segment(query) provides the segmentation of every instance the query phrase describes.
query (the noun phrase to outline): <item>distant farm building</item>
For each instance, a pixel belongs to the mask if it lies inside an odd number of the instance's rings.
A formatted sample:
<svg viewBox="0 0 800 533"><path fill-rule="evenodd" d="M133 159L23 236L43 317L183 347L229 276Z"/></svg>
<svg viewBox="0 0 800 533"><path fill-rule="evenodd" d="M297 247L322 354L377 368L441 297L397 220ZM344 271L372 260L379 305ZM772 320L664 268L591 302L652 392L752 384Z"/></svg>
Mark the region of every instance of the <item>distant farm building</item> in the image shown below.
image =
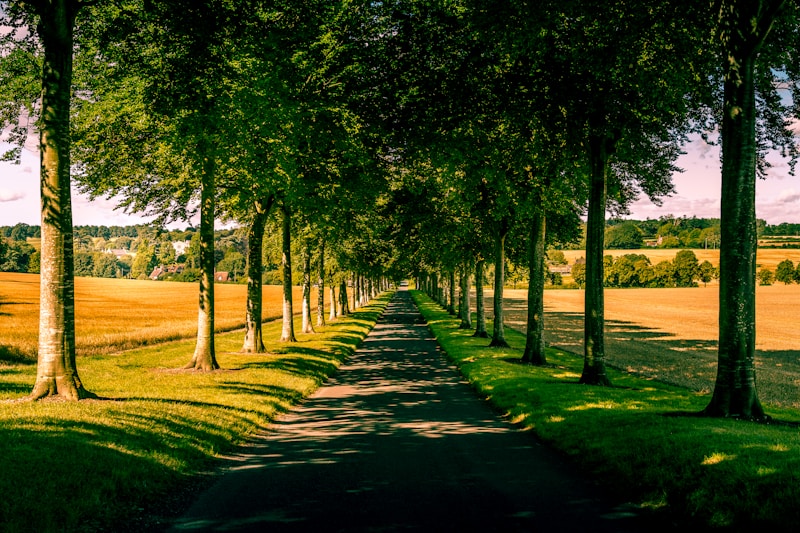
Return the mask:
<svg viewBox="0 0 800 533"><path fill-rule="evenodd" d="M227 272L221 271L223 272L216 272L214 276L214 280L217 282L228 282L229 280L229 273Z"/></svg>

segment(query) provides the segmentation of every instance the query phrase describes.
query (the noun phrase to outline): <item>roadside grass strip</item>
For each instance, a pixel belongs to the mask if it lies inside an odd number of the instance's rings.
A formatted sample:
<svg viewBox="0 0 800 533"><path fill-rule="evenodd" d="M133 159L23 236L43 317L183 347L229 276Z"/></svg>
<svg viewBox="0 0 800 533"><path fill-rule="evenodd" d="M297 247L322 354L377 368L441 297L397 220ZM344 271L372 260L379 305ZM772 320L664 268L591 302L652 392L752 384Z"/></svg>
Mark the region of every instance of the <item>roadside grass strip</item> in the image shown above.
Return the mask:
<svg viewBox="0 0 800 533"><path fill-rule="evenodd" d="M709 396L609 369L612 387L597 387L578 384L584 362L580 356L555 349L547 349L548 366L536 367L519 363L526 339L522 333L506 328L510 349L488 348L488 339L473 338L471 330L458 330L459 321L419 291L412 292L414 298L441 347L478 392L511 421L559 451L596 479L601 490L612 491L634 504L663 517L663 523L677 526L730 531L764 528L773 531L798 531L800 522L800 411L766 407L776 423L766 424L695 416L708 403Z"/></svg>
<svg viewBox="0 0 800 533"><path fill-rule="evenodd" d="M29 393L35 380L35 364L0 365L0 529L6 533L38 531L139 531L159 529L159 524L184 509L188 492L208 483L219 456L242 444L275 418L315 390L352 353L376 322L392 295L386 293L348 316L339 318L311 335L298 334L298 343L280 343L281 321L264 324L263 334L268 354L239 354L243 339L243 331L216 335L216 352L222 370L208 373L180 370L191 358L195 341L180 341L126 351L117 354L80 357L78 363L80 375L87 388L100 396L102 400L14 402Z"/></svg>

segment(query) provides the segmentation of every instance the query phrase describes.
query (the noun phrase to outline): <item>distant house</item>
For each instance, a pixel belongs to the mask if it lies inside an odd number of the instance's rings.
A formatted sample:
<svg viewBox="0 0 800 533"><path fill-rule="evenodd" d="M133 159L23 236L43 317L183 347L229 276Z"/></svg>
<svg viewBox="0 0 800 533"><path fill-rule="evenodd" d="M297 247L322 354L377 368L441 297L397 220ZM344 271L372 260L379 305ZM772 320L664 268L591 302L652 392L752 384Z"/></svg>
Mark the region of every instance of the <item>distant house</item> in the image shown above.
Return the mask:
<svg viewBox="0 0 800 533"><path fill-rule="evenodd" d="M228 282L229 280L229 272L225 272L224 271L220 272L215 272L214 279L217 282Z"/></svg>
<svg viewBox="0 0 800 533"><path fill-rule="evenodd" d="M103 252L114 255L119 259L125 256L135 257L136 253L125 249L107 249Z"/></svg>
<svg viewBox="0 0 800 533"><path fill-rule="evenodd" d="M172 264L167 266L161 265L155 268L149 276L149 278L153 280L157 280L166 275L170 275L179 274L184 271L185 265L183 264Z"/></svg>
<svg viewBox="0 0 800 533"><path fill-rule="evenodd" d="M184 255L189 247L190 243L189 239L184 241L175 241L171 243L175 251L176 256Z"/></svg>
<svg viewBox="0 0 800 533"><path fill-rule="evenodd" d="M571 274L572 266L568 265L564 265L550 264L548 266L550 273L559 273L563 275Z"/></svg>
<svg viewBox="0 0 800 533"><path fill-rule="evenodd" d="M170 274L179 274L183 272L186 265L182 264L171 264L173 265L169 265L166 269L166 272Z"/></svg>

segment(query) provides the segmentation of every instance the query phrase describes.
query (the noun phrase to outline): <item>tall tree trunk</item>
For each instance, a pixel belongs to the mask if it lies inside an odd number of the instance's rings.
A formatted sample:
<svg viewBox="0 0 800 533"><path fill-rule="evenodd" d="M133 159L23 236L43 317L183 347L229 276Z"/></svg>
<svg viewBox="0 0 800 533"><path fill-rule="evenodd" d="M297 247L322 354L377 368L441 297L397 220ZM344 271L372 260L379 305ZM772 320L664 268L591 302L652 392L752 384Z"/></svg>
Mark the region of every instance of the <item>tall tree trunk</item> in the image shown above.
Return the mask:
<svg viewBox="0 0 800 533"><path fill-rule="evenodd" d="M339 299L341 311L340 310L340 315L344 316L350 313L348 301L347 288L347 284L346 279L342 279L339 290Z"/></svg>
<svg viewBox="0 0 800 533"><path fill-rule="evenodd" d="M42 82L42 105L40 139L41 235L40 305L37 377L29 398L33 400L48 396L57 395L69 400L97 397L84 388L77 371L75 347L73 242L70 175L70 103L72 71L73 33L74 22L79 6L75 1L60 0L38 3L39 25L37 29L44 51Z"/></svg>
<svg viewBox="0 0 800 533"><path fill-rule="evenodd" d="M448 274L448 290L449 294L448 299L448 306L447 310L450 315L455 315L456 311L455 304L456 292L455 273L455 269L451 269Z"/></svg>
<svg viewBox="0 0 800 533"><path fill-rule="evenodd" d="M543 277L545 252L546 220L544 214L537 210L532 223L529 245L529 263L530 267L527 310L526 344L522 358L523 362L535 365L545 365L546 361L544 337L543 302L544 290L544 275Z"/></svg>
<svg viewBox="0 0 800 533"><path fill-rule="evenodd" d="M265 352L262 333L262 312L263 304L262 299L263 241L265 226L271 206L272 200L257 200L254 204L255 212L254 217L248 229L247 282L246 325L245 336L242 351L246 353L261 353Z"/></svg>
<svg viewBox="0 0 800 533"><path fill-rule="evenodd" d="M580 383L606 386L611 385L605 370L604 332L604 291L603 287L604 275L603 257L606 201L606 177L609 153L606 139L596 135L591 137L589 144L591 169L590 194L587 221L585 315L584 365Z"/></svg>
<svg viewBox="0 0 800 533"><path fill-rule="evenodd" d="M325 263L324 259L325 253L325 240L321 238L320 243L318 269L318 291L317 314L317 327L325 326L325 284L324 280L325 274Z"/></svg>
<svg viewBox="0 0 800 533"><path fill-rule="evenodd" d="M303 262L303 289L302 312L302 332L308 334L315 333L311 319L311 251L310 244L307 240L304 245Z"/></svg>
<svg viewBox="0 0 800 533"><path fill-rule="evenodd" d="M780 0L753 2L737 0L721 2L720 21L724 51L723 66L725 74L722 137L722 174L718 370L712 399L703 412L707 415L763 420L768 418L759 402L756 387L755 350L755 289L757 240L755 202L756 163L757 157L755 88L754 73L759 50L784 2Z"/></svg>
<svg viewBox="0 0 800 533"><path fill-rule="evenodd" d="M215 272L214 233L215 201L215 160L207 139L201 139L198 151L203 163L201 179L200 226L200 269L198 323L197 341L194 354L190 362L185 368L206 371L214 370L219 368L215 355L214 332L214 276Z"/></svg>
<svg viewBox="0 0 800 533"><path fill-rule="evenodd" d="M495 279L494 284L493 307L494 314L492 339L489 345L491 347L510 347L504 336L504 320L503 297L505 277L505 240L507 231L504 229L497 233L495 244Z"/></svg>
<svg viewBox="0 0 800 533"><path fill-rule="evenodd" d="M476 262L475 273L476 299L476 329L472 337L485 338L489 337L486 327L486 318L484 294L483 290L484 278L484 259L480 259Z"/></svg>
<svg viewBox="0 0 800 533"><path fill-rule="evenodd" d="M461 294L460 303L460 312L461 322L458 329L472 329L470 297L470 274L469 261L465 260L460 273L460 290Z"/></svg>
<svg viewBox="0 0 800 533"><path fill-rule="evenodd" d="M330 306L329 321L335 320L337 316L337 305L336 290L332 281L329 289L330 293Z"/></svg>
<svg viewBox="0 0 800 533"><path fill-rule="evenodd" d="M283 206L281 210L283 215L282 222L282 258L283 280L283 306L281 342L296 342L293 319L292 273L291 244L291 214L288 207Z"/></svg>

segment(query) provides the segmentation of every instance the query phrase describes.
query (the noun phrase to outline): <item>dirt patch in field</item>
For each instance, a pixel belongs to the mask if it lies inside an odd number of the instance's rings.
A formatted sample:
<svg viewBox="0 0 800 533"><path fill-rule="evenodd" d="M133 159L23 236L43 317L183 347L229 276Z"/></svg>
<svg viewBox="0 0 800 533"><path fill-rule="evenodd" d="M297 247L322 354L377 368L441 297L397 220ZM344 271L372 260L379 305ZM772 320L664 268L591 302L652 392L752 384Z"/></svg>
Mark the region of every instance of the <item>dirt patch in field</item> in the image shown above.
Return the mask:
<svg viewBox="0 0 800 533"><path fill-rule="evenodd" d="M630 290L614 292L606 291L606 351L608 364L619 369L703 393L712 392L717 369L716 290L697 288L679 295L667 289L654 289L650 292L636 294ZM761 304L759 310L759 334L764 339L757 343L756 361L759 398L763 403L800 409L800 343L797 339L798 333L787 325L797 323L794 305L767 305L771 296L759 293ZM583 307L582 291L548 291L545 297L545 335L547 344L578 354L583 354ZM510 290L505 293L506 325L525 332L527 303L525 292ZM491 315L491 292L487 291L487 309ZM771 333L778 325L783 333ZM633 307L631 299L638 300L638 305ZM783 294L790 300L794 295Z"/></svg>

